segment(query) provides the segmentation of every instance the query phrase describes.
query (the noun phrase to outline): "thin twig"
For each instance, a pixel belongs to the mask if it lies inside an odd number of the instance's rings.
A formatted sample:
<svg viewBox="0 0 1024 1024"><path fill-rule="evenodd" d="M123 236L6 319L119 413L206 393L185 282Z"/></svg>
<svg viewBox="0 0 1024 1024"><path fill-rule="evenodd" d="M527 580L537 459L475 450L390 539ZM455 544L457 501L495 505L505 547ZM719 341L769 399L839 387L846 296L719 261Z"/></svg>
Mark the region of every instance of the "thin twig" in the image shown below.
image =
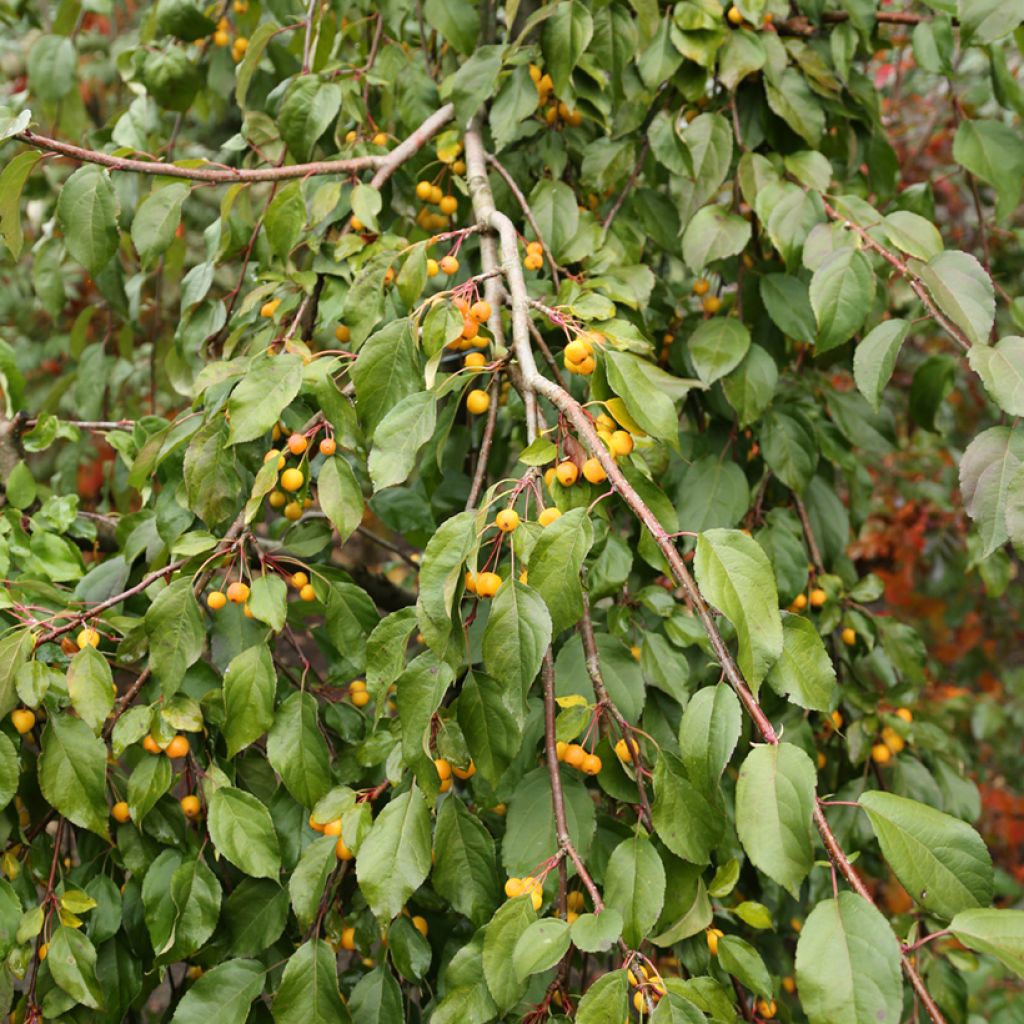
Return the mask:
<svg viewBox="0 0 1024 1024"><path fill-rule="evenodd" d="M466 505L467 510L475 507L485 482L487 466L494 435L499 405L499 373L493 376L489 387L490 403L479 450L474 474L470 491Z"/></svg>

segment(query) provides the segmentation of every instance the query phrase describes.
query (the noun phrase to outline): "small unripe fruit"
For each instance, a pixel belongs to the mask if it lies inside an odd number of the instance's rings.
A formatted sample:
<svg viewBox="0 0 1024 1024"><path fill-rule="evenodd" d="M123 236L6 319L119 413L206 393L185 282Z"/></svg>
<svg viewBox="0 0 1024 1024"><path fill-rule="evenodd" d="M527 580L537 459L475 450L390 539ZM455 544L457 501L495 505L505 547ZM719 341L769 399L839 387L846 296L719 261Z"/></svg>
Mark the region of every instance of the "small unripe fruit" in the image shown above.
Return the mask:
<svg viewBox="0 0 1024 1024"><path fill-rule="evenodd" d="M439 792L443 794L448 792L452 787L452 779L448 778L441 781L439 787Z"/></svg>
<svg viewBox="0 0 1024 1024"><path fill-rule="evenodd" d="M556 741L556 755L559 762L564 760L565 753L569 745L566 741Z"/></svg>
<svg viewBox="0 0 1024 1024"><path fill-rule="evenodd" d="M367 688L365 680L361 679L355 679L350 682L349 689L351 692L366 691Z"/></svg>
<svg viewBox="0 0 1024 1024"><path fill-rule="evenodd" d="M285 491L292 492L298 491L303 485L305 481L304 475L299 469L293 468L289 468L282 472L280 482L282 487Z"/></svg>
<svg viewBox="0 0 1024 1024"><path fill-rule="evenodd" d="M330 836L340 836L342 832L342 822L340 818L329 821L323 826L323 834Z"/></svg>
<svg viewBox="0 0 1024 1024"><path fill-rule="evenodd" d="M591 457L584 462L582 469L583 475L587 481L593 484L598 484L606 480L607 475L601 463L595 458Z"/></svg>
<svg viewBox="0 0 1024 1024"><path fill-rule="evenodd" d="M727 16L728 20L732 25L737 26L741 25L743 23L744 19L742 14L736 6L731 6L728 11Z"/></svg>
<svg viewBox="0 0 1024 1024"><path fill-rule="evenodd" d="M703 300L702 305L705 312L712 315L720 311L722 303L720 297L713 295L707 295Z"/></svg>
<svg viewBox="0 0 1024 1024"><path fill-rule="evenodd" d="M908 723L913 722L913 715L910 709L904 707L900 707L895 712L896 716Z"/></svg>
<svg viewBox="0 0 1024 1024"><path fill-rule="evenodd" d="M243 604L248 600L250 593L250 589L248 585L240 581L235 581L228 586L226 594L229 601L238 604Z"/></svg>
<svg viewBox="0 0 1024 1024"><path fill-rule="evenodd" d="M183 757L190 751L189 743L186 737L180 734L173 737L165 749L165 754L172 759L178 759Z"/></svg>
<svg viewBox="0 0 1024 1024"><path fill-rule="evenodd" d="M458 201L456 197L452 195L447 195L442 197L439 206L442 213L448 215L454 214L458 208Z"/></svg>
<svg viewBox="0 0 1024 1024"><path fill-rule="evenodd" d="M442 189L437 185L433 185L431 189L430 202L435 205L439 205L443 197Z"/></svg>
<svg viewBox="0 0 1024 1024"><path fill-rule="evenodd" d="M278 510L282 509L287 503L287 497L282 491L276 490L271 492L267 500L272 508Z"/></svg>
<svg viewBox="0 0 1024 1024"><path fill-rule="evenodd" d="M416 186L415 190L417 198L424 202L426 202L430 200L432 192L432 186L430 182L426 181L419 181Z"/></svg>
<svg viewBox="0 0 1024 1024"><path fill-rule="evenodd" d="M113 818L120 823L127 823L130 819L130 811L128 803L124 801L119 801L113 805L111 812Z"/></svg>
<svg viewBox="0 0 1024 1024"><path fill-rule="evenodd" d="M300 455L304 453L308 446L308 441L306 437L298 433L292 433L287 440L287 445L291 453L295 455Z"/></svg>
<svg viewBox="0 0 1024 1024"><path fill-rule="evenodd" d="M464 583L466 591L473 594L477 593L477 574L470 572L466 572L464 576Z"/></svg>
<svg viewBox="0 0 1024 1024"><path fill-rule="evenodd" d="M388 142L388 135L383 132L377 132L372 138L372 144L378 146L386 146Z"/></svg>
<svg viewBox="0 0 1024 1024"><path fill-rule="evenodd" d="M464 358L464 366L467 368L480 368L486 365L487 360L485 355L480 352L471 352Z"/></svg>
<svg viewBox="0 0 1024 1024"><path fill-rule="evenodd" d="M456 766L452 766L452 771L455 776L461 780L467 780L473 776L476 771L475 764L471 759L469 765L465 768L460 768Z"/></svg>
<svg viewBox="0 0 1024 1024"><path fill-rule="evenodd" d="M485 322L490 319L492 311L490 303L485 300L479 300L470 307L469 315L479 322Z"/></svg>
<svg viewBox="0 0 1024 1024"><path fill-rule="evenodd" d="M890 750L893 754L897 754L903 750L905 746L905 741L902 736L890 727L884 727L881 732L881 738L883 742Z"/></svg>
<svg viewBox="0 0 1024 1024"><path fill-rule="evenodd" d="M841 633L841 638L843 643L848 646L853 646L857 641L857 635L855 630L850 627L845 627Z"/></svg>
<svg viewBox="0 0 1024 1024"><path fill-rule="evenodd" d="M319 445L320 454L326 457L329 457L334 455L337 449L336 441L332 438L324 438Z"/></svg>
<svg viewBox="0 0 1024 1024"><path fill-rule="evenodd" d="M260 316L266 318L272 318L275 314L282 301L281 299L270 299L261 306L260 312Z"/></svg>
<svg viewBox="0 0 1024 1024"><path fill-rule="evenodd" d="M370 701L370 697L369 693L365 691L357 691L350 694L350 698L354 706L361 708L366 706Z"/></svg>
<svg viewBox="0 0 1024 1024"><path fill-rule="evenodd" d="M541 511L538 517L538 522L542 527L546 527L561 517L561 512L555 507L547 507Z"/></svg>
<svg viewBox="0 0 1024 1024"><path fill-rule="evenodd" d="M426 260L426 272L429 277L433 277L438 275L441 270L437 261L431 258Z"/></svg>
<svg viewBox="0 0 1024 1024"><path fill-rule="evenodd" d="M285 518L292 521L296 521L301 517L303 509L301 504L296 501L291 501L286 504L283 510L283 514Z"/></svg>
<svg viewBox="0 0 1024 1024"><path fill-rule="evenodd" d="M450 778L452 774L452 768L449 762L443 758L436 758L434 763L439 779L443 781Z"/></svg>
<svg viewBox="0 0 1024 1024"><path fill-rule="evenodd" d="M502 583L501 577L497 574L492 572L483 572L478 574L477 579L477 594L483 598L490 598L496 595Z"/></svg>
<svg viewBox="0 0 1024 1024"><path fill-rule="evenodd" d="M342 930L340 938L340 944L341 948L351 951L355 949L355 931L354 927L347 927Z"/></svg>
<svg viewBox="0 0 1024 1024"><path fill-rule="evenodd" d="M719 939L723 937L724 933L720 929L714 928L709 928L706 932L707 945L712 956L717 955Z"/></svg>
<svg viewBox="0 0 1024 1024"><path fill-rule="evenodd" d="M79 650L83 650L86 646L91 646L96 649L100 642L100 635L95 629L87 627L77 634L76 641Z"/></svg>
<svg viewBox="0 0 1024 1024"><path fill-rule="evenodd" d="M209 608L214 611L219 610L226 606L227 600L225 594L218 590L209 592L206 600Z"/></svg>
<svg viewBox="0 0 1024 1024"><path fill-rule="evenodd" d="M354 855L345 843L343 838L339 836L335 849L336 856L339 861L349 861L353 859Z"/></svg>
<svg viewBox="0 0 1024 1024"><path fill-rule="evenodd" d="M568 487L573 485L578 478L579 470L574 462L566 460L558 464L555 470L555 475L559 483L563 486Z"/></svg>
<svg viewBox="0 0 1024 1024"><path fill-rule="evenodd" d="M635 740L627 741L627 738L621 738L615 743L614 751L618 759L625 763L632 762L631 749L639 753L639 747Z"/></svg>
<svg viewBox="0 0 1024 1024"><path fill-rule="evenodd" d="M523 894L523 884L522 879L515 877L511 877L505 882L504 890L507 898L515 898Z"/></svg>
<svg viewBox="0 0 1024 1024"><path fill-rule="evenodd" d="M278 449L269 449L264 456L263 462L266 463L276 460L278 469L284 468L285 462L285 458Z"/></svg>
<svg viewBox="0 0 1024 1024"><path fill-rule="evenodd" d="M348 326L344 324L339 324L335 330L335 337L338 342L344 344L350 340L350 330Z"/></svg>
<svg viewBox="0 0 1024 1024"><path fill-rule="evenodd" d="M709 291L710 285L706 279L701 278L694 282L692 289L697 296L702 297Z"/></svg>
<svg viewBox="0 0 1024 1024"><path fill-rule="evenodd" d="M313 585L308 583L299 589L299 598L304 602L313 602L316 598L316 594Z"/></svg>
<svg viewBox="0 0 1024 1024"><path fill-rule="evenodd" d="M214 44L218 47L222 48L227 46L230 41L230 35L228 31L219 28L213 35Z"/></svg>
<svg viewBox="0 0 1024 1024"><path fill-rule="evenodd" d="M791 605L791 608L796 611L801 611L807 607L808 602L806 594L800 592L794 599Z"/></svg>
<svg viewBox="0 0 1024 1024"><path fill-rule="evenodd" d="M486 391L479 389L473 389L468 393L466 403L468 411L474 415L480 415L486 412L490 405L490 396Z"/></svg>
<svg viewBox="0 0 1024 1024"><path fill-rule="evenodd" d="M299 571L292 575L289 581L291 586L295 589L300 589L308 583L309 583L309 577L305 572Z"/></svg>
<svg viewBox="0 0 1024 1024"><path fill-rule="evenodd" d="M422 936L427 937L429 929L428 927L428 923L425 918L419 915L414 915L411 919L412 924Z"/></svg>
<svg viewBox="0 0 1024 1024"><path fill-rule="evenodd" d="M811 590L809 597L809 600L812 607L819 608L823 606L828 601L828 595L822 588L816 588Z"/></svg>
<svg viewBox="0 0 1024 1024"><path fill-rule="evenodd" d="M198 796L190 794L182 798L180 802L181 809L186 818L191 819L195 819L199 817L201 810L201 805Z"/></svg>
<svg viewBox="0 0 1024 1024"><path fill-rule="evenodd" d="M162 751L159 745L153 736L150 734L143 739L143 748L148 752L152 754L160 754Z"/></svg>
<svg viewBox="0 0 1024 1024"><path fill-rule="evenodd" d="M882 765L889 763L893 755L889 747L883 743L879 743L872 746L871 751L872 760L877 764Z"/></svg>
<svg viewBox="0 0 1024 1024"><path fill-rule="evenodd" d="M459 261L454 256L444 256L440 262L439 266L441 271L446 275L451 276L457 273L459 269Z"/></svg>
<svg viewBox="0 0 1024 1024"><path fill-rule="evenodd" d="M601 759L596 754L589 754L584 759L579 768L587 775L596 775L601 771L602 765Z"/></svg>
<svg viewBox="0 0 1024 1024"><path fill-rule="evenodd" d="M506 533L511 533L519 526L520 518L516 511L512 509L506 509L501 511L496 515L495 524L500 531Z"/></svg>
<svg viewBox="0 0 1024 1024"><path fill-rule="evenodd" d="M35 724L36 718L34 712L28 709L17 709L12 712L11 717L12 723L18 733L24 735L31 731Z"/></svg>
<svg viewBox="0 0 1024 1024"><path fill-rule="evenodd" d="M323 834L326 826L323 824L315 820L314 816L311 814L308 820L309 827L316 832Z"/></svg>
<svg viewBox="0 0 1024 1024"><path fill-rule="evenodd" d="M759 999L757 1003L758 1014L765 1020L769 1020L773 1018L777 1011L777 1006L774 999L770 1000ZM730 15L736 8L730 9Z"/></svg>
<svg viewBox="0 0 1024 1024"><path fill-rule="evenodd" d="M38 953L38 957L40 961L45 961L48 951L48 943L43 943L39 946Z"/></svg>
<svg viewBox="0 0 1024 1024"><path fill-rule="evenodd" d="M564 350L565 359L578 364L592 354L592 347L589 343L579 339L575 339L567 344Z"/></svg>

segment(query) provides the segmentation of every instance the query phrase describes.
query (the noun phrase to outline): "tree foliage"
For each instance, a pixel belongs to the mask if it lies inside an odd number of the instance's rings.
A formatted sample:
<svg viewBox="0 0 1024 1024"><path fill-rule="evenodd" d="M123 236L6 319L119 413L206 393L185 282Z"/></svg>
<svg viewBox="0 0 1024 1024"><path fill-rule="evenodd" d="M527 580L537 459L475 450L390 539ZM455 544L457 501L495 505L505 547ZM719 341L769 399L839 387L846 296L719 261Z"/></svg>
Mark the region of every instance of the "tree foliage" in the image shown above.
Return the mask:
<svg viewBox="0 0 1024 1024"><path fill-rule="evenodd" d="M1024 706L1014 585L1024 526L1024 308L1020 288L1024 11L1018 3L719 0L260 2L63 0L4 7L0 299L0 568L0 839L0 1003L19 1020L354 1024L790 1020L822 1024L1010 1019L1024 963L1019 781Z"/></svg>

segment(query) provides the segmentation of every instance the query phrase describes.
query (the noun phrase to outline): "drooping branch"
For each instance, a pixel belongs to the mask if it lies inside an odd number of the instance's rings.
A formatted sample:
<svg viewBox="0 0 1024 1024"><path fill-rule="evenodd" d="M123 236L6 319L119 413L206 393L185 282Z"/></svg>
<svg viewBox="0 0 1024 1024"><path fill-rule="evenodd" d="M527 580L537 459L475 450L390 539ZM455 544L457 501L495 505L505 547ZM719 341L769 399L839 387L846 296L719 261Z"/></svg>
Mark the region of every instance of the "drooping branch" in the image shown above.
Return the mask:
<svg viewBox="0 0 1024 1024"><path fill-rule="evenodd" d="M163 176L213 184L276 181L326 175L352 175L368 170L376 171L374 180L384 181L403 163L412 156L452 118L454 111L452 104L446 104L428 117L410 136L388 153L280 166L253 168L233 168L217 166L190 167L154 160L143 160L118 156L77 146L26 130L12 137L37 149L83 163L90 163L106 167L111 170Z"/></svg>
<svg viewBox="0 0 1024 1024"><path fill-rule="evenodd" d="M518 256L516 231L509 217L497 210L485 174L486 158L476 121L465 134L470 193L479 224L497 232L510 303L515 355L525 393L545 398L569 421L590 453L600 463L615 490L655 540L690 605L699 618L725 676L737 694L765 742L776 746L781 739L754 695L727 646L712 613L672 538L623 474L616 461L599 437L590 417L579 402L563 388L539 372L531 349L528 323L530 304ZM838 842L821 807L816 805L813 818L831 859L858 894L875 904ZM914 963L906 954L900 954L903 969L934 1024L945 1024L944 1016L930 996ZM836 211L831 208L830 216L842 220ZM896 258L882 250L891 262Z"/></svg>

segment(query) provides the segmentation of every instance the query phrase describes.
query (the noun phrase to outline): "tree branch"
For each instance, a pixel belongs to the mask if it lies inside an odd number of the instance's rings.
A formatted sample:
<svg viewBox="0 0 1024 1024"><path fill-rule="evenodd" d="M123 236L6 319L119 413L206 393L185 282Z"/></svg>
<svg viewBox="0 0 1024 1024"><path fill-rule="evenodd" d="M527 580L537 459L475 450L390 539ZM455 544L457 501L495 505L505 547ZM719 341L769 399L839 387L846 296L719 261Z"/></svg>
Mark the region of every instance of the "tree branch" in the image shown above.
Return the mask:
<svg viewBox="0 0 1024 1024"><path fill-rule="evenodd" d="M454 111L452 104L446 104L428 117L413 134L393 150L386 154L259 168L188 167L160 161L126 158L80 147L26 130L12 137L35 148L84 163L96 164L113 170L171 177L216 184L225 183L275 181L333 174L349 175L372 169L386 181L398 166L411 156L452 118Z"/></svg>

